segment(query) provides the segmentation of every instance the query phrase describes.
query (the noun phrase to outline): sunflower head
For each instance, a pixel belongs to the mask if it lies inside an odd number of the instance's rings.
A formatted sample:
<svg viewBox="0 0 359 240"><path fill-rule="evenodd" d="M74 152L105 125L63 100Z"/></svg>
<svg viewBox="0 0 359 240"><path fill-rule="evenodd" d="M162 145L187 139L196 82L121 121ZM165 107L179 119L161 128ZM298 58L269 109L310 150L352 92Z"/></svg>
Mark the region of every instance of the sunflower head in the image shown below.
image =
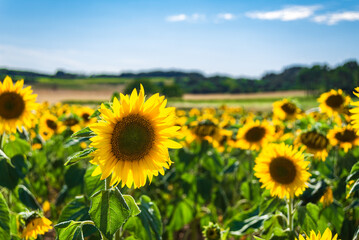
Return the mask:
<svg viewBox="0 0 359 240"><path fill-rule="evenodd" d="M308 152L314 154L314 157L323 161L325 161L325 160L328 155L329 140L328 140L326 136L314 130L306 132L302 133L301 133L294 143L299 146L303 146L306 150Z"/></svg>
<svg viewBox="0 0 359 240"><path fill-rule="evenodd" d="M339 146L341 148L346 152L350 149L354 147L359 145L359 136L355 134L357 133L356 132L349 124L348 126L342 127L336 127L333 129L329 130L327 136L330 141L331 145L335 146Z"/></svg>
<svg viewBox="0 0 359 240"><path fill-rule="evenodd" d="M352 125L354 129L356 129L358 136L359 134L359 101L357 101L350 104L354 106L355 107L349 110L351 114L350 117L351 121L351 125ZM359 97L359 87L357 87L353 93L358 97Z"/></svg>
<svg viewBox="0 0 359 240"><path fill-rule="evenodd" d="M320 103L319 107L322 112L326 113L330 116L340 113L344 111L345 107L347 107L350 102L350 97L345 95L341 89L335 90L332 89L331 91L324 93L318 98L318 102Z"/></svg>
<svg viewBox="0 0 359 240"><path fill-rule="evenodd" d="M259 156L255 160L256 164L254 168L255 176L259 178L259 181L263 183L262 187L270 190L272 196L277 196L281 198L288 197L286 198L297 196L301 194L307 186L306 184L311 174L308 171L308 166L309 162L304 160L304 156L302 152L297 149L283 143L281 144L270 144L263 148L263 149Z"/></svg>
<svg viewBox="0 0 359 240"><path fill-rule="evenodd" d="M219 130L218 126L210 120L206 119L199 122L198 123L192 130L193 134L200 140L209 140L209 138L213 138L214 137L218 134Z"/></svg>
<svg viewBox="0 0 359 240"><path fill-rule="evenodd" d="M237 141L236 145L238 148L255 150L259 150L266 144L272 140L273 140L273 136L275 135L275 128L267 122L265 121L260 122L259 120L254 121L252 120L248 120L250 121L246 121L246 123L243 127L238 130L237 137Z"/></svg>
<svg viewBox="0 0 359 240"><path fill-rule="evenodd" d="M211 222L210 221L209 225L205 226L203 232L204 238L207 240L220 240L221 238L221 229L217 223L215 224Z"/></svg>
<svg viewBox="0 0 359 240"><path fill-rule="evenodd" d="M319 231L317 235L313 230L311 231L309 236L307 235L306 234L304 238L302 235L299 235L299 240L337 240L337 234L334 236L332 236L332 233L330 229L328 227L323 234L322 236L320 232Z"/></svg>
<svg viewBox="0 0 359 240"><path fill-rule="evenodd" d="M6 76L2 84L0 81L0 134L5 132L12 133L16 132L17 128L21 129L21 126L29 127L32 125L32 121L35 117L33 111L37 108L37 104L35 103L37 95L33 94L32 93L31 87L23 88L24 80L18 81L14 84L11 78L8 76Z"/></svg>
<svg viewBox="0 0 359 240"><path fill-rule="evenodd" d="M28 214L28 215L25 220L25 227L22 231L21 238L25 238L27 240L30 238L33 239L37 239L38 235L43 235L54 227L51 226L52 222L50 220L37 214L38 213L31 213L33 214Z"/></svg>
<svg viewBox="0 0 359 240"><path fill-rule="evenodd" d="M332 202L333 204L333 192L331 188L331 187L328 186L325 191L323 195L320 200L320 201L323 205L324 207L329 206Z"/></svg>
<svg viewBox="0 0 359 240"><path fill-rule="evenodd" d="M142 84L139 94L135 88L131 95L126 95L120 94L120 100L114 98L111 109L107 109L102 103L100 110L100 120L96 123L90 125L96 136L90 139L93 142L89 145L97 150L93 153L94 159L90 162L98 166L94 172L94 175L101 174L101 179L105 179L111 175L111 185L116 185L122 182L122 186L125 186L137 188L145 185L148 177L150 183L153 177L158 175L158 173L164 174L164 168L169 168L171 162L169 157L168 148L181 148L181 145L170 139L176 136L179 126L174 126L175 109L166 107L167 100L157 94L153 95L146 101Z"/></svg>
<svg viewBox="0 0 359 240"><path fill-rule="evenodd" d="M273 112L274 118L277 118L283 120L293 120L297 119L300 115L301 111L296 105L296 104L291 101L290 101L287 99L282 99L284 100L274 102L273 105Z"/></svg>

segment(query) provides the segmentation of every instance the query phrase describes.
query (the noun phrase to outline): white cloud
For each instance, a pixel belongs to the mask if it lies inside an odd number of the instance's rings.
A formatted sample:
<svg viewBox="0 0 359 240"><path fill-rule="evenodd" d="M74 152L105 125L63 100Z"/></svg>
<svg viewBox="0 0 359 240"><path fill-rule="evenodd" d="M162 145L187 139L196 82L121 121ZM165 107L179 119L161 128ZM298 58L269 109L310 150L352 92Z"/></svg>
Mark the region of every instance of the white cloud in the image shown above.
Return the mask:
<svg viewBox="0 0 359 240"><path fill-rule="evenodd" d="M185 21L190 22L195 22L204 21L206 18L207 17L203 14L195 13L191 15L183 14L173 15L166 17L166 21L169 22L181 22Z"/></svg>
<svg viewBox="0 0 359 240"><path fill-rule="evenodd" d="M280 10L263 12L259 11L250 12L246 13L246 16L250 18L256 19L267 20L273 20L290 21L307 18L313 15L316 10L320 8L320 6L316 5L312 6L291 6L283 8Z"/></svg>
<svg viewBox="0 0 359 240"><path fill-rule="evenodd" d="M329 25L333 25L341 21L359 21L359 11L348 11L346 12L336 13L332 13L328 14L320 15L314 17L313 20L314 21L318 23L323 23Z"/></svg>
<svg viewBox="0 0 359 240"><path fill-rule="evenodd" d="M235 17L236 16L230 13L221 13L217 15L217 18L223 20L233 20Z"/></svg>
<svg viewBox="0 0 359 240"><path fill-rule="evenodd" d="M180 14L176 15L168 16L166 19L166 21L171 22L179 22L187 20L187 18L188 18L186 14Z"/></svg>

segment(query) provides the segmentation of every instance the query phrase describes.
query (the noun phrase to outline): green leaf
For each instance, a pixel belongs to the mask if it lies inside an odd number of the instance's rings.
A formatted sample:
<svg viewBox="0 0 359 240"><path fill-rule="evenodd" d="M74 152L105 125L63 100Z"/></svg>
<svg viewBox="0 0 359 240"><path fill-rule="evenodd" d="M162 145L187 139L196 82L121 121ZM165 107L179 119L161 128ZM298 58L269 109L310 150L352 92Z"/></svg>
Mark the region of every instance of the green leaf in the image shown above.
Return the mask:
<svg viewBox="0 0 359 240"><path fill-rule="evenodd" d="M193 212L193 206L188 200L184 200L180 202L179 202L175 208L172 218L169 225L169 229L175 230L176 231L180 229L185 225L192 221L194 213Z"/></svg>
<svg viewBox="0 0 359 240"><path fill-rule="evenodd" d="M17 173L19 177L23 179L26 175L28 171L28 167L29 168L24 156L25 155L16 155L11 158L12 165L14 166Z"/></svg>
<svg viewBox="0 0 359 240"><path fill-rule="evenodd" d="M91 197L91 206L89 211L91 218L94 222L96 226L106 238L111 239L116 231L123 225L130 216L130 210L125 200L120 192L117 188L112 189L99 191Z"/></svg>
<svg viewBox="0 0 359 240"><path fill-rule="evenodd" d="M95 135L92 130L88 127L86 127L81 130L71 135L71 138L89 137L95 136Z"/></svg>
<svg viewBox="0 0 359 240"><path fill-rule="evenodd" d="M15 168L10 165L7 161L6 159L1 159L0 162L0 186L2 186L7 188L11 190L15 189L15 188L17 185L19 180L19 176Z"/></svg>
<svg viewBox="0 0 359 240"><path fill-rule="evenodd" d="M55 205L58 206L62 204L65 200L65 197L66 199L68 193L68 189L67 185L64 185L59 193L59 194L56 200Z"/></svg>
<svg viewBox="0 0 359 240"><path fill-rule="evenodd" d="M346 180L348 182L352 180L355 180L359 178L359 162L358 162L353 165L350 173Z"/></svg>
<svg viewBox="0 0 359 240"><path fill-rule="evenodd" d="M59 222L63 222L71 220L78 221L90 220L90 217L88 213L89 209L83 196L79 197L77 197L64 207L59 217L58 223Z"/></svg>
<svg viewBox="0 0 359 240"><path fill-rule="evenodd" d="M31 149L30 144L26 141L22 139L18 138L17 137L14 141L10 141L5 144L3 149L6 154L9 158L11 158L16 155L21 154L26 155Z"/></svg>
<svg viewBox="0 0 359 240"><path fill-rule="evenodd" d="M158 240L162 239L162 225L161 216L159 210L154 202L147 196L143 195L140 199L139 207L142 212L136 217L132 217L128 220L124 226L124 230L128 231L134 234L136 239L151 239L149 240L156 239Z"/></svg>
<svg viewBox="0 0 359 240"><path fill-rule="evenodd" d="M94 165L91 165L86 171L84 178L85 188L85 192L88 197L90 197L95 193L105 188L105 181L103 180L101 180L101 175L93 176L92 175L93 171L98 167Z"/></svg>
<svg viewBox="0 0 359 240"><path fill-rule="evenodd" d="M78 185L84 184L83 183L83 181L86 169L79 168L78 166L72 165L66 171L64 178L65 178L65 182L66 184L69 188L70 189Z"/></svg>
<svg viewBox="0 0 359 240"><path fill-rule="evenodd" d="M62 240L84 240L84 236L82 228L84 225L88 225L93 223L89 221L80 222L78 221L74 221L70 221L62 222L54 226L57 233L57 239Z"/></svg>
<svg viewBox="0 0 359 240"><path fill-rule="evenodd" d="M350 195L355 192L359 190L359 179L357 180L356 181L351 188L349 192L349 196Z"/></svg>
<svg viewBox="0 0 359 240"><path fill-rule="evenodd" d="M123 195L124 198L130 210L130 216L137 216L141 211L135 201L133 197L129 195Z"/></svg>
<svg viewBox="0 0 359 240"><path fill-rule="evenodd" d="M10 214L9 209L5 200L5 199L1 193L0 194L0 239L6 240L10 240L11 239L10 234Z"/></svg>
<svg viewBox="0 0 359 240"><path fill-rule="evenodd" d="M89 148L82 151L78 152L77 152L68 157L66 162L65 165L65 166L72 165L77 163L81 160L88 160L93 158L93 157L88 155L93 152L94 152L94 150L93 148Z"/></svg>
<svg viewBox="0 0 359 240"><path fill-rule="evenodd" d="M0 148L0 159L4 158L5 159L10 160L10 159Z"/></svg>
<svg viewBox="0 0 359 240"><path fill-rule="evenodd" d="M37 201L36 200L36 199L30 191L25 186L21 185L18 188L18 192L20 201L27 207L32 209L35 210L41 209L41 207Z"/></svg>

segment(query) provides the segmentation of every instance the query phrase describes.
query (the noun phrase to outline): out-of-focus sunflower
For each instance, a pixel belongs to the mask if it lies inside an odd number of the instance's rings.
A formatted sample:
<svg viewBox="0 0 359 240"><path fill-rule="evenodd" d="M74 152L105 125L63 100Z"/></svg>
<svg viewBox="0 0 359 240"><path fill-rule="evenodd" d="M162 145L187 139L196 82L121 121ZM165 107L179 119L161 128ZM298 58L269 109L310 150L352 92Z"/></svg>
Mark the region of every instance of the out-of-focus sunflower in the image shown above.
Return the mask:
<svg viewBox="0 0 359 240"><path fill-rule="evenodd" d="M76 132L80 130L81 130L80 121L79 117L73 114L69 114L69 115L63 117L62 120L62 124L72 131L72 132Z"/></svg>
<svg viewBox="0 0 359 240"><path fill-rule="evenodd" d="M328 131L327 137L332 145L334 146L338 146L343 149L344 149L345 152L348 152L348 150L354 147L359 145L359 137L356 133L354 129L349 125L344 127L338 128L340 127L335 127L335 128Z"/></svg>
<svg viewBox="0 0 359 240"><path fill-rule="evenodd" d="M52 222L48 219L46 217L34 216L35 217L30 217L26 222L26 227L23 229L21 237L26 239L26 240L30 238L37 239L37 236L45 234L47 232L52 229L52 225L51 227Z"/></svg>
<svg viewBox="0 0 359 240"><path fill-rule="evenodd" d="M311 174L308 171L308 166L309 162L304 160L304 156L302 152L292 146L285 145L284 142L280 144L268 144L262 151L259 156L255 159L256 164L254 168L255 173L254 175L259 178L259 181L263 184L262 188L269 189L272 196L277 196L281 198L288 197L292 198L301 194L307 186L306 184Z"/></svg>
<svg viewBox="0 0 359 240"><path fill-rule="evenodd" d="M298 147L303 146L306 150L306 152L313 154L314 154L314 158L324 161L328 155L328 151L330 146L328 138L324 135L314 130L302 133L296 138L295 143Z"/></svg>
<svg viewBox="0 0 359 240"><path fill-rule="evenodd" d="M92 123L96 122L96 118L90 118L90 116L94 113L94 109L93 109L89 107L80 107L76 112L77 115L81 118L81 122L83 126L86 126Z"/></svg>
<svg viewBox="0 0 359 240"><path fill-rule="evenodd" d="M331 188L331 187L328 186L325 191L323 195L320 200L320 201L323 205L324 207L329 206L332 202L333 204L333 192Z"/></svg>
<svg viewBox="0 0 359 240"><path fill-rule="evenodd" d="M351 120L351 123L354 129L356 129L358 136L359 134L359 101L355 101L357 102L350 103L355 107L349 110L352 115L350 116ZM354 92L353 92L358 98L359 96L359 87L356 87Z"/></svg>
<svg viewBox="0 0 359 240"><path fill-rule="evenodd" d="M61 133L61 132L65 130L66 128L62 123L61 121L58 121L58 118L50 113L46 111L40 119L40 127L39 131L41 136L46 140L50 139L52 135Z"/></svg>
<svg viewBox="0 0 359 240"><path fill-rule="evenodd" d="M222 236L221 229L217 223L215 224L212 222L211 222L206 226L205 226L202 232L205 239L206 240L220 240Z"/></svg>
<svg viewBox="0 0 359 240"><path fill-rule="evenodd" d="M282 99L284 100L274 102L273 105L273 112L274 118L277 118L283 120L293 120L297 119L300 115L301 111L301 109L296 106L297 105L287 99Z"/></svg>
<svg viewBox="0 0 359 240"><path fill-rule="evenodd" d="M186 136L186 141L190 143L194 141L195 140L199 141L203 141L205 140L211 143L214 142L212 141L219 138L220 127L212 121L207 119L206 120L198 121L200 122L196 121L191 122L192 128L190 128L191 134Z"/></svg>
<svg viewBox="0 0 359 240"><path fill-rule="evenodd" d="M336 115L334 114L342 113L347 105L350 103L350 97L345 95L341 89L335 90L332 89L331 91L324 93L318 98L318 102L320 103L319 107L321 111L331 116Z"/></svg>
<svg viewBox="0 0 359 240"><path fill-rule="evenodd" d="M319 231L317 235L313 230L310 232L310 236L306 235L304 238L302 235L299 235L299 240L337 240L337 234L334 236L332 236L332 233L330 229L328 227L323 234L322 236L320 232Z"/></svg>
<svg viewBox="0 0 359 240"><path fill-rule="evenodd" d="M34 111L38 105L35 103L37 95L32 93L31 86L23 88L24 80L19 80L14 85L12 79L8 76L6 76L2 84L0 81L0 134L5 132L12 133L16 132L17 126L21 131L21 126L28 127L32 125L32 120L35 118Z"/></svg>
<svg viewBox="0 0 359 240"><path fill-rule="evenodd" d="M236 147L239 148L244 149L259 150L266 144L270 142L273 138L275 134L275 128L266 121L259 122L261 121L258 120L254 121L249 119L243 127L238 130L237 137Z"/></svg>
<svg viewBox="0 0 359 240"><path fill-rule="evenodd" d="M93 143L89 144L96 149L93 155L94 157L91 163L99 166L94 171L93 175L101 174L101 179L104 179L112 175L110 185L116 185L122 182L122 187L124 186L137 188L145 185L147 178L151 181L154 175L164 174L164 168L169 168L171 161L169 157L168 148L181 148L181 144L169 139L174 137L180 128L179 126L174 126L175 108L166 108L167 100L157 94L153 95L146 102L144 90L141 84L139 95L135 88L131 95L126 95L120 94L120 101L115 97L113 101L112 108L108 109L102 104L100 110L102 120L89 126L98 135L90 139Z"/></svg>

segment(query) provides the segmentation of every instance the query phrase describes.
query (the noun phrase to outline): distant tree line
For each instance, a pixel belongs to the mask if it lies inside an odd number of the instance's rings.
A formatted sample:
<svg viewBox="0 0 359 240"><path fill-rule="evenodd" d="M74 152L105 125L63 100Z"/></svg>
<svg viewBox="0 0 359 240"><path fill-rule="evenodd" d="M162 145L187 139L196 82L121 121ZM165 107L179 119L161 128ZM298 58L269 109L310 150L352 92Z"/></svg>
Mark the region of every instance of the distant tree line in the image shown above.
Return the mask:
<svg viewBox="0 0 359 240"><path fill-rule="evenodd" d="M58 78L68 80L79 78L130 78L126 89L138 87L140 81L151 93L152 91L175 96L179 96L183 93L243 93L273 91L286 90L306 90L314 94L332 89L340 88L350 94L355 87L359 86L359 67L357 61L351 60L334 68L324 65L315 65L310 67L296 66L287 68L279 73L271 73L265 74L261 79L239 78L233 78L226 76L211 76L207 77L200 73L196 72L166 71L157 71L138 73L125 73L108 75L104 74L94 75L89 76L58 71L53 75L39 73L28 71L20 71L4 69L0 69L0 76L2 80L7 75L14 77L22 77L29 83L36 82L36 78L41 77ZM173 84L165 84L164 82L152 81L153 78L169 78L174 79Z"/></svg>

